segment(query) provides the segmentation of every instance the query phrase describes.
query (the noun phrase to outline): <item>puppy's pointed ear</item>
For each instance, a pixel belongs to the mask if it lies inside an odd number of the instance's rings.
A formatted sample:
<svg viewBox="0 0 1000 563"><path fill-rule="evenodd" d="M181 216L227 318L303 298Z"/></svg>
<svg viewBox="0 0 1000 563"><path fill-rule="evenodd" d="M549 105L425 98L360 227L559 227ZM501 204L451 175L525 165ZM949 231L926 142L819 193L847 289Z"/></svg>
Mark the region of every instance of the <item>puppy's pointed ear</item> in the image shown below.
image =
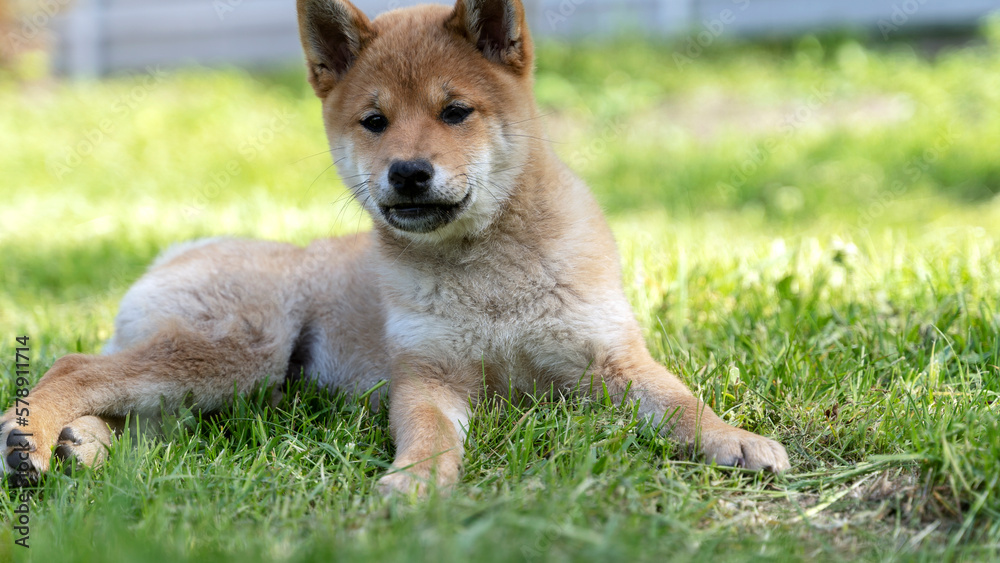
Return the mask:
<svg viewBox="0 0 1000 563"><path fill-rule="evenodd" d="M360 10L346 0L298 0L297 7L300 37L305 53L309 81L318 97L325 97L339 80L345 75L363 48L375 36L370 21Z"/></svg>
<svg viewBox="0 0 1000 563"><path fill-rule="evenodd" d="M454 10L447 24L449 28L465 37L477 47L487 59L507 66L519 74L530 72L532 61L532 46L526 23L524 10L521 0L457 0Z"/></svg>

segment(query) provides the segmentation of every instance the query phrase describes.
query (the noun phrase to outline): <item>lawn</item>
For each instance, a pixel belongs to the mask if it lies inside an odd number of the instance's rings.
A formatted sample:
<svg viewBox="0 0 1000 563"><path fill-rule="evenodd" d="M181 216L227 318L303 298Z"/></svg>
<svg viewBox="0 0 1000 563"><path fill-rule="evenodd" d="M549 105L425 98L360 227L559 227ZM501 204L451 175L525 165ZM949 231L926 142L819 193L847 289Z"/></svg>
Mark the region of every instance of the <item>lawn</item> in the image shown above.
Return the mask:
<svg viewBox="0 0 1000 563"><path fill-rule="evenodd" d="M626 288L654 356L676 372L726 420L785 443L794 469L779 477L699 464L689 453L635 424L625 405L547 399L480 407L470 429L466 473L453 494L416 503L378 498L373 485L393 456L384 412L371 412L354 399L300 387L271 409L258 396L236 402L230 416L214 418L178 412L161 437L128 436L114 444L105 467L46 478L30 501L30 549L14 546L15 493L0 495L0 561L306 561L349 560L504 561L995 560L1000 554L1000 27L992 25L965 47L922 52L905 44L862 44L850 39L803 39L790 44L721 46L678 68L671 45L624 41L607 44L541 44L536 89L556 151L590 183L609 215L621 249ZM175 241L220 233L297 242L364 229L370 222L347 198L326 151L317 102L296 68L274 73L169 69L93 82L20 81L0 77L0 359L0 403L13 402L15 336L28 335L33 382L58 357L71 352L96 353L111 333L118 300L155 255Z"/></svg>

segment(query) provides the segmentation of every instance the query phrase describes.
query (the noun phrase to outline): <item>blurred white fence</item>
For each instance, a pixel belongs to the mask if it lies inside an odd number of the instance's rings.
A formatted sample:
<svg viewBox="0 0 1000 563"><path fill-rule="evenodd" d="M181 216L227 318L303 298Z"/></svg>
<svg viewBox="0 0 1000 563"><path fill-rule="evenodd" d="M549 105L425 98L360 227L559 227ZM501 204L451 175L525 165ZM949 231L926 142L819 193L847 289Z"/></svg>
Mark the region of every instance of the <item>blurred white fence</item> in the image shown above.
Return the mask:
<svg viewBox="0 0 1000 563"><path fill-rule="evenodd" d="M257 66L300 60L294 0L72 0L40 0L38 6L69 5L54 21L57 69L72 75L89 76L150 65L176 65L188 63ZM688 40L707 44L724 35L784 35L842 27L876 30L884 36L931 27L971 27L984 15L1000 8L1000 0L524 0L535 36L598 34L605 35L626 32L667 35L689 35ZM418 0L355 0L355 4L372 17L388 9L422 3Z"/></svg>

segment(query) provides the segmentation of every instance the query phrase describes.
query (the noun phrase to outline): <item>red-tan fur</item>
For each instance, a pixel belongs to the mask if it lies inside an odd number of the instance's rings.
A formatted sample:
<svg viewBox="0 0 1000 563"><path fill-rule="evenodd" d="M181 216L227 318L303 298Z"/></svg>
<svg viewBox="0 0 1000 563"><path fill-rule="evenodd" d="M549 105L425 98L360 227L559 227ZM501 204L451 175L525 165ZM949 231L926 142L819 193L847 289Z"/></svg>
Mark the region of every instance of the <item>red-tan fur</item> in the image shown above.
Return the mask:
<svg viewBox="0 0 1000 563"><path fill-rule="evenodd" d="M100 462L111 433L96 417L153 416L184 404L214 411L225 406L234 393L284 381L291 362L302 361L303 374L330 388L362 392L384 379L390 379L390 425L398 453L392 469L379 483L383 493L448 487L460 478L464 440L472 407L489 393L552 388L567 394L605 392L639 401L639 412L679 441L698 445L709 461L779 472L790 467L784 448L775 441L729 426L650 356L622 290L617 251L602 214L586 186L559 161L547 144L532 93L532 46L520 0L458 0L456 7L424 6L387 13L372 21L345 0L298 0L299 20L310 83L321 100L331 153L346 184L375 221L371 234L317 241L305 248L271 242L225 239L192 242L166 252L123 298L114 336L101 356L69 355L57 361L29 395L30 425L14 428L9 410L0 435L6 472L21 464L30 480L48 469L50 453L92 464ZM396 194L386 178L393 161L423 159L434 165L430 197L459 210L447 222L419 228L390 222ZM462 122L445 122L443 110L454 102L472 110ZM372 111L384 116L389 125L379 133L360 125Z"/></svg>

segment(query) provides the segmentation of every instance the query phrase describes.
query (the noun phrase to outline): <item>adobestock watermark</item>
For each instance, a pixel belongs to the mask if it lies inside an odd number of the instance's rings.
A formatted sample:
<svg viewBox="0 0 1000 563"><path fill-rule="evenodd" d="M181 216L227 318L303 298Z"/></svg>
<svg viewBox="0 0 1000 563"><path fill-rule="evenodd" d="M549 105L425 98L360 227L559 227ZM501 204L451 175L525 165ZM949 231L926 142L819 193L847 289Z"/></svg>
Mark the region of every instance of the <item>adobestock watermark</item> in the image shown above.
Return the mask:
<svg viewBox="0 0 1000 563"><path fill-rule="evenodd" d="M858 227L863 229L867 228L887 211L890 206L926 174L930 169L955 142L957 137L953 124L948 124L932 146L925 148L919 156L911 158L903 167L903 174L906 179L893 181L879 190L871 202L858 217Z"/></svg>
<svg viewBox="0 0 1000 563"><path fill-rule="evenodd" d="M549 9L545 10L544 15L550 29L555 30L561 24L567 21L576 11L579 6L587 2L589 0L561 0L555 9Z"/></svg>
<svg viewBox="0 0 1000 563"><path fill-rule="evenodd" d="M621 118L604 123L596 134L588 137L588 142L580 148L565 156L567 166L562 174L567 177L560 178L560 182L565 183L571 182L573 177L588 165L599 158L608 151L611 146L620 141L627 133L627 129Z"/></svg>
<svg viewBox="0 0 1000 563"><path fill-rule="evenodd" d="M757 172L770 158L778 148L789 142L793 136L802 126L816 118L822 108L830 99L832 92L814 87L806 101L798 105L795 110L784 115L779 124L778 133L767 138L754 146L746 152L742 160L731 168L728 182L719 182L716 187L726 200L733 199L741 187L745 185L750 176Z"/></svg>
<svg viewBox="0 0 1000 563"><path fill-rule="evenodd" d="M269 118L267 126L261 129L256 133L247 137L238 145L237 150L241 158L234 158L227 161L223 168L210 175L208 181L196 188L196 194L190 205L185 208L185 214L189 216L200 214L208 206L209 202L219 196L222 191L230 186L232 180L242 173L244 165L253 161L270 145L274 142L280 132L287 127L293 118L293 114L286 109L275 113Z"/></svg>
<svg viewBox="0 0 1000 563"><path fill-rule="evenodd" d="M46 33L52 21L59 13L72 4L74 0L36 0L33 4L30 12L15 18L17 25L10 31L5 34L4 39L3 50L12 53L38 45Z"/></svg>
<svg viewBox="0 0 1000 563"><path fill-rule="evenodd" d="M911 17L918 13L922 7L933 0L903 0L902 2L894 3L891 9L891 14L886 18L880 18L877 22L877 26L882 36L883 40L888 40L891 34L896 32L910 22Z"/></svg>
<svg viewBox="0 0 1000 563"><path fill-rule="evenodd" d="M692 33L681 42L681 46L673 52L673 59L677 68L681 70L690 64L704 53L704 50L713 44L724 34L728 27L736 21L739 14L747 10L751 4L751 0L731 0L734 8L726 8L720 11L716 16L703 20L701 30Z"/></svg>
<svg viewBox="0 0 1000 563"><path fill-rule="evenodd" d="M590 122L597 122L596 131L587 135L587 142L568 154L562 155L565 165L560 172L559 183L566 184L574 182L579 174L593 162L602 158L608 152L610 148L624 139L629 131L623 118L612 119L603 121L599 120L591 109L587 107L589 114L584 120Z"/></svg>
<svg viewBox="0 0 1000 563"><path fill-rule="evenodd" d="M7 438L7 444L14 447L6 461L13 473L12 478L17 482L25 483L29 481L28 471L30 467L29 453L34 450L27 438L33 435L32 431L25 432L22 428L30 426L30 405L27 399L29 393L30 357L29 336L23 335L15 338L16 345L14 363L16 370L15 388L14 390L15 402L14 406L15 418L8 422L19 427L11 430ZM12 519L13 531L18 537L13 542L25 548L29 548L30 526L30 506L32 491L23 489L19 496L15 497L19 503L15 509Z"/></svg>
<svg viewBox="0 0 1000 563"><path fill-rule="evenodd" d="M521 546L521 554L525 561L533 562L547 559L548 553L552 546L554 540L560 537L573 537L574 531L572 527L566 523L556 523L546 527L546 529L533 544Z"/></svg>
<svg viewBox="0 0 1000 563"><path fill-rule="evenodd" d="M46 161L48 170L57 179L61 179L74 170L103 143L112 137L120 121L141 105L153 89L170 75L158 66L146 66L146 74L135 77L135 85L127 92L116 98L111 106L111 117L102 119L93 127L84 132L79 140L72 144L54 152Z"/></svg>
<svg viewBox="0 0 1000 563"><path fill-rule="evenodd" d="M238 8L243 5L244 0L213 0L212 7L219 21L224 21L227 15L233 12Z"/></svg>

